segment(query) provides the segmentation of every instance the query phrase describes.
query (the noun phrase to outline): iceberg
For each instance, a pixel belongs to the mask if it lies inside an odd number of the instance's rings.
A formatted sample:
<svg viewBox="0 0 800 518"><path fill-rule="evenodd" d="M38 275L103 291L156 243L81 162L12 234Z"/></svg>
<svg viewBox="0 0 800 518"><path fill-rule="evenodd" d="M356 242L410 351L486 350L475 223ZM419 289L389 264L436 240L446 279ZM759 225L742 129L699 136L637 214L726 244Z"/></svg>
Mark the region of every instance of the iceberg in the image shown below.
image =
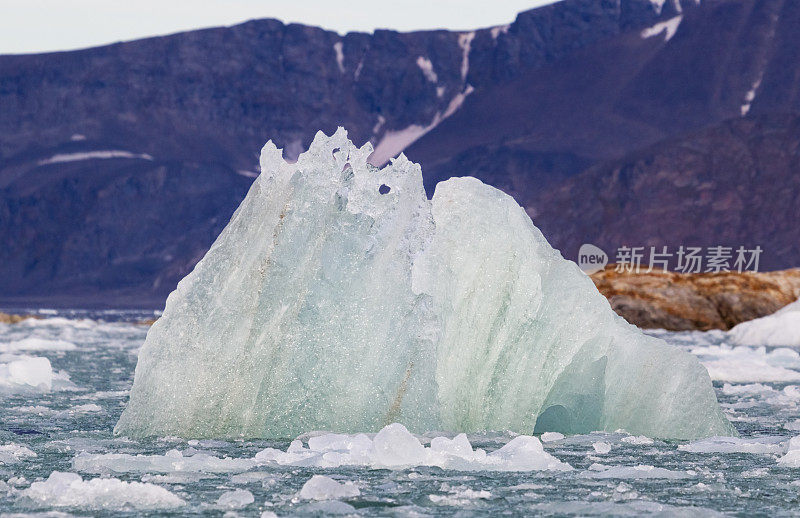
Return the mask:
<svg viewBox="0 0 800 518"><path fill-rule="evenodd" d="M319 132L307 152L290 165L271 141L261 152L261 172L234 216L204 257L169 297L163 315L150 329L139 356L129 402L114 431L127 436L240 437L290 438L309 430L330 430L342 433L374 432L396 421L417 432L437 430L456 432L507 430L525 434L551 432L570 434L623 428L632 434L683 439L736 434L720 410L707 371L689 354L645 334L616 315L588 277L553 249L513 198L473 178L453 178L438 185L431 200L425 196L420 167L401 156L380 170L366 163L372 146L355 147L341 127L331 138Z"/></svg>
<svg viewBox="0 0 800 518"><path fill-rule="evenodd" d="M730 338L733 343L738 345L759 346L775 346L800 347L800 300L799 300L784 307L773 314L738 324L728 332Z"/></svg>

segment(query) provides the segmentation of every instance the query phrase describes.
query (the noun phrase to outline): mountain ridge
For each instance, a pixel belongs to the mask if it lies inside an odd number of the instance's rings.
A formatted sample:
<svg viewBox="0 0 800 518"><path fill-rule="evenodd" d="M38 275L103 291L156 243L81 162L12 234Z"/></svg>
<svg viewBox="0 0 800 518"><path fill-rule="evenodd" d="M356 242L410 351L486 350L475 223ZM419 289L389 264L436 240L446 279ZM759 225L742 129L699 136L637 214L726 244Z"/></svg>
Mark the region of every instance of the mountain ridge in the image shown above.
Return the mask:
<svg viewBox="0 0 800 518"><path fill-rule="evenodd" d="M306 147L318 129L329 133L342 124L355 142L373 141L378 162L403 150L412 160L421 162L428 189L445 177L471 174L514 195L568 258L574 256L573 237L564 237L578 222L559 218L570 210L566 200L561 208L547 201L566 181L602 164L738 116L755 81L753 63L764 63L760 85L747 103L748 117L796 111L796 95L779 77L796 70L791 29L800 27L800 8L777 0L749 1L567 0L520 13L510 25L457 32L440 30L405 33L383 30L342 35L322 29L264 19L229 27L211 28L75 51L34 55L0 56L0 244L0 304L119 305L158 305L204 253L243 197L256 173L258 149L271 138L291 161ZM715 52L736 40L762 42L725 55L729 68L715 64ZM788 252L767 266L780 269L800 263L800 253ZM644 241L671 238L663 227L653 235L629 236ZM718 41L706 51L692 53L685 64L686 49ZM740 74L731 73L737 63L745 63Z"/></svg>

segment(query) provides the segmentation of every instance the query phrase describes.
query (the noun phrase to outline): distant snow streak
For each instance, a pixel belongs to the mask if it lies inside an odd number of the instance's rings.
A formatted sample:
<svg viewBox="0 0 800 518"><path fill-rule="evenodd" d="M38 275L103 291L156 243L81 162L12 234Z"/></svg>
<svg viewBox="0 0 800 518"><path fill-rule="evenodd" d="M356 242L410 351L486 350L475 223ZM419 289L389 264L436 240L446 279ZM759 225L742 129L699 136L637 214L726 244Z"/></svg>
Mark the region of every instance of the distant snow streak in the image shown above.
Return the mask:
<svg viewBox="0 0 800 518"><path fill-rule="evenodd" d="M343 73L345 72L344 62L343 47L343 42L335 42L333 47L335 54L338 67L340 72Z"/></svg>
<svg viewBox="0 0 800 518"><path fill-rule="evenodd" d="M507 33L510 27L510 23L505 25L497 26L491 28L490 31L493 39L495 40L500 36L498 35L503 34Z"/></svg>
<svg viewBox="0 0 800 518"><path fill-rule="evenodd" d="M475 36L475 31L464 33L459 34L458 43L462 50L461 76L463 80L466 80L469 69L469 55L471 48L471 44Z"/></svg>
<svg viewBox="0 0 800 518"><path fill-rule="evenodd" d="M139 159L153 161L153 156L146 154L139 154L121 150L105 150L101 151L96 151L56 154L50 158L38 161L38 165L45 165L95 159L107 159L120 158Z"/></svg>
<svg viewBox="0 0 800 518"><path fill-rule="evenodd" d="M395 131L387 131L379 142L370 156L369 162L374 165L381 166L388 162L390 158L396 157L400 153L409 146L434 128L444 120L449 117L459 109L468 95L474 91L473 85L468 85L463 92L458 94L453 97L443 115L438 111L429 125L424 126L413 124L403 129Z"/></svg>
<svg viewBox="0 0 800 518"><path fill-rule="evenodd" d="M645 39L665 33L664 42L668 41L675 35L682 20L683 15L679 15L657 24L645 29L641 32L641 37Z"/></svg>
<svg viewBox="0 0 800 518"><path fill-rule="evenodd" d="M438 112L432 123L427 126L422 126L414 124L400 130L394 131L387 131L371 155L369 162L375 165L381 166L400 153L406 148L436 126L441 121Z"/></svg>
<svg viewBox="0 0 800 518"><path fill-rule="evenodd" d="M665 0L651 0L651 2L654 6L657 14L661 14L663 7L665 3Z"/></svg>
<svg viewBox="0 0 800 518"><path fill-rule="evenodd" d="M423 56L419 56L416 61L416 63L428 81L432 83L438 83L438 77L429 58Z"/></svg>
<svg viewBox="0 0 800 518"><path fill-rule="evenodd" d="M760 86L761 85L762 77L758 77L758 78L752 85L750 90L746 93L744 103L740 108L742 117L746 116L750 109L753 101Z"/></svg>

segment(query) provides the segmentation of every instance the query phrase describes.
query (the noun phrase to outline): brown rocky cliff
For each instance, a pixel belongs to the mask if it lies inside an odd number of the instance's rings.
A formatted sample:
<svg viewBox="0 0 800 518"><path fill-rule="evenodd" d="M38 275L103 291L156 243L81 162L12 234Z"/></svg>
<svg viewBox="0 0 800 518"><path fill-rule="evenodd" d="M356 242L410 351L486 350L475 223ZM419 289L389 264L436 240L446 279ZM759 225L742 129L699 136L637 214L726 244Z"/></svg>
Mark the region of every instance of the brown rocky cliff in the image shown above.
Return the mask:
<svg viewBox="0 0 800 518"><path fill-rule="evenodd" d="M671 330L690 330L729 329L739 323L773 313L782 307L800 298L800 268L772 272L746 273L727 272L717 273L682 274L673 272L627 273L616 272L614 264L590 276L600 292L607 297L613 309L628 321L642 328L661 328Z"/></svg>

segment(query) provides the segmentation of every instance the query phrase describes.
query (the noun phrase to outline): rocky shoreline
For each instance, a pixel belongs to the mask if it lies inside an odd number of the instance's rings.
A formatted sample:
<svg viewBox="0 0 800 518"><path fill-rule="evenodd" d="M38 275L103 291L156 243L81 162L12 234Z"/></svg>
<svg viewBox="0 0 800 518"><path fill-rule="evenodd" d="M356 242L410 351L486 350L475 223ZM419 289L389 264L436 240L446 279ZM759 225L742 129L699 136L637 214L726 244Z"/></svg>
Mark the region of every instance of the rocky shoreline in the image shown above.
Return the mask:
<svg viewBox="0 0 800 518"><path fill-rule="evenodd" d="M615 265L609 265L604 270L594 273L591 277L598 289L609 301L613 309L631 323L641 328L660 328L674 331L719 329L727 330L742 322L769 315L800 298L800 268L772 272L744 273L731 272L686 274L658 271L647 273L616 272Z"/></svg>

